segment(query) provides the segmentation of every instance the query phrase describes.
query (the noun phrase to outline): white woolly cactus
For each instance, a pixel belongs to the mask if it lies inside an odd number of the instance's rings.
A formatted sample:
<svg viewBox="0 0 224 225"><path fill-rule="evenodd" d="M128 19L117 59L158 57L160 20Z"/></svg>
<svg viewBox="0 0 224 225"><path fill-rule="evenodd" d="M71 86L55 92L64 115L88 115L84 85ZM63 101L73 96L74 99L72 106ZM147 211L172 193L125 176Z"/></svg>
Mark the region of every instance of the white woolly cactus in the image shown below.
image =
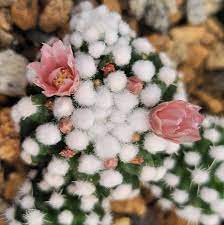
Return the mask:
<svg viewBox="0 0 224 225"><path fill-rule="evenodd" d="M110 210L110 201L132 198L139 194L140 185L149 182L158 182L164 177L168 168L163 158L179 151L182 141L195 141L200 139L199 127L204 117L198 113L199 107L181 100L173 100L179 97L184 98L183 86L179 85L176 71L170 67L170 61L162 54L158 54L147 40L143 38L134 38L135 34L117 13L109 11L105 5L93 8L89 2L84 2L75 9L75 13L70 22L71 32L64 40L67 46L60 41L55 42L52 47L44 44L41 50L41 61L29 64L29 73L35 74L34 84L27 89L29 97L24 98L13 108L12 115L20 130L22 146L21 158L27 163L36 166L36 170L31 172L18 194L14 206L5 212L9 225L17 224L42 225L52 224L73 225L108 225L112 223L112 218ZM68 47L71 42L72 48Z"/></svg>
<svg viewBox="0 0 224 225"><path fill-rule="evenodd" d="M181 217L192 223L197 223L205 225L218 225L223 218L224 206L224 200L223 196L224 186L224 142L223 138L224 130L224 126L223 119L207 116L203 123L202 136L203 138L199 141L190 145L182 145L178 155L164 159L164 165L168 170L162 181L153 185L152 188L155 185L161 189L157 196L159 199L159 205L166 210L173 208L175 206L177 214ZM152 191L154 193L153 188Z"/></svg>

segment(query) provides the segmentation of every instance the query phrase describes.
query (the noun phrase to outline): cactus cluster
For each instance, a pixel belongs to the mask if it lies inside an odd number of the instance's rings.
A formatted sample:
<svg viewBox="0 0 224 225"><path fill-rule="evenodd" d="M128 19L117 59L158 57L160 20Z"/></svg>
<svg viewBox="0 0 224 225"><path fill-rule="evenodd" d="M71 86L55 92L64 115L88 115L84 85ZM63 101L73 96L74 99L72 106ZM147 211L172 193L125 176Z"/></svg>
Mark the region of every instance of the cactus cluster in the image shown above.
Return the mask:
<svg viewBox="0 0 224 225"><path fill-rule="evenodd" d="M31 168L26 181L20 189L13 205L6 211L5 215L9 225L48 225L52 224L69 225L111 225L113 220L109 201L132 198L138 195L142 184L150 186L152 191L157 197L162 197L159 201L163 209L175 204L178 208L178 215L194 221L199 220L206 225L215 225L204 219L209 213L217 215L222 206L221 196L222 182L217 179L223 179L220 158L222 154L219 144L223 141L221 135L222 128L212 129L213 123L204 123L207 127L201 131L204 139L191 145L182 145L169 139L154 131L149 122L150 111L154 111L156 106L175 100L186 100L184 89L170 60L162 53L158 53L145 38L136 38L134 33L117 12L111 12L103 5L95 8L87 1L74 8L74 14L70 22L71 33L65 37L64 44L60 41L53 42L53 47L45 44L42 49L41 62L30 64L27 74L30 84L27 90L27 97L22 98L12 109L12 116L20 133L21 141L21 157ZM184 126L190 129L177 128L179 133L191 131L190 126L193 120L195 127L191 128L197 131L198 116L191 119L187 113L190 109L198 111L197 107L189 104L189 109L180 109L179 113L190 121L185 121ZM205 193L212 189L216 189L219 208L215 208L207 203L199 193L203 193L202 186ZM194 208L199 207L203 212L203 217L189 217L188 212ZM217 150L214 146L208 150L213 143L217 144ZM191 135L196 138L197 134ZM71 43L72 49L68 47Z"/></svg>

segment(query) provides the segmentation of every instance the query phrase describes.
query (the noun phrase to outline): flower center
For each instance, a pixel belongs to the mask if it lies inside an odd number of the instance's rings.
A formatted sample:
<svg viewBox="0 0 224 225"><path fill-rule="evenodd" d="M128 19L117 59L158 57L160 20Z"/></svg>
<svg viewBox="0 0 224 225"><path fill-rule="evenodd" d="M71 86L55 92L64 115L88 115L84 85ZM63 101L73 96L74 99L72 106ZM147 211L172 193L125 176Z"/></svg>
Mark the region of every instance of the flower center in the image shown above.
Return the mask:
<svg viewBox="0 0 224 225"><path fill-rule="evenodd" d="M62 86L63 84L64 86L65 80L70 79L72 79L72 75L70 70L68 69L62 68L55 78L53 80L53 85L58 88Z"/></svg>

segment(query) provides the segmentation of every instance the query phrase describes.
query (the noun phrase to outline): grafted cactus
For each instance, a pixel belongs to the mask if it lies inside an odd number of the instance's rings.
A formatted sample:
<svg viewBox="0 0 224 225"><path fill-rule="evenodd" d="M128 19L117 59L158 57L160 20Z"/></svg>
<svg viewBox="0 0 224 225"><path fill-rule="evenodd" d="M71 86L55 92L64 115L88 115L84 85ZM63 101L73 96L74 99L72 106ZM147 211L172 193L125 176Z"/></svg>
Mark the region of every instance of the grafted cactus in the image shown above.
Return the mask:
<svg viewBox="0 0 224 225"><path fill-rule="evenodd" d="M178 99L185 97L183 87L179 85L177 73L168 58L163 54L158 54L147 40L143 38L135 38L135 34L116 12L111 12L103 5L94 9L90 3L84 2L76 8L70 22L71 33L65 38L64 43L57 41L51 46L44 44L41 50L41 61L29 64L27 75L31 83L27 90L28 96L21 99L12 111L12 115L21 135L21 156L24 161L36 168L29 173L27 180L21 188L13 206L5 212L9 225L27 224L32 225L45 225L49 224L76 225L108 225L112 223L112 218L110 210L110 201L132 198L138 195L141 184L150 181L157 182L163 178L167 170L164 164L164 157L178 151L183 140L195 141L200 139L199 127L204 117L199 114L199 107Z"/></svg>

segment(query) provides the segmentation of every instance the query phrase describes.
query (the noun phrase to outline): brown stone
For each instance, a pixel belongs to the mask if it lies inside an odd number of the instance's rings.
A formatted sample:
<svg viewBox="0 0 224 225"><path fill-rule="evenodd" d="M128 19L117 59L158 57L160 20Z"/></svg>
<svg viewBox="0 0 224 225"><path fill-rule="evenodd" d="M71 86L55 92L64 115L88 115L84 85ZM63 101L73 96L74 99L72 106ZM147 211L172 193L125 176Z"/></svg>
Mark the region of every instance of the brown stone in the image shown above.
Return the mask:
<svg viewBox="0 0 224 225"><path fill-rule="evenodd" d="M15 172L13 173L11 173L8 180L5 185L5 189L3 194L4 198L8 200L12 200L15 196L15 195L17 192L19 188L22 184L25 178L26 177L22 174Z"/></svg>
<svg viewBox="0 0 224 225"><path fill-rule="evenodd" d="M9 100L7 96L3 95L0 95L0 106L5 105L8 101Z"/></svg>
<svg viewBox="0 0 224 225"><path fill-rule="evenodd" d="M178 7L182 6L185 2L185 0L176 0L176 3Z"/></svg>
<svg viewBox="0 0 224 225"><path fill-rule="evenodd" d="M4 47L5 48L9 46L12 42L14 38L13 38L12 34L11 34L6 31L2 29L0 29L0 47Z"/></svg>
<svg viewBox="0 0 224 225"><path fill-rule="evenodd" d="M221 101L217 99L205 92L201 91L196 91L194 94L206 105L209 109L210 110L214 113L216 114L221 113L224 109L224 105Z"/></svg>
<svg viewBox="0 0 224 225"><path fill-rule="evenodd" d="M5 160L9 162L13 162L17 160L19 156L20 151L18 134L17 133L14 127L13 121L12 120L10 116L10 108L3 108L0 112L0 158L1 160Z"/></svg>
<svg viewBox="0 0 224 225"><path fill-rule="evenodd" d="M183 79L184 83L189 84L187 83L193 82L196 76L195 72L192 67L189 66L184 64L185 65L183 65L178 69L184 74Z"/></svg>
<svg viewBox="0 0 224 225"><path fill-rule="evenodd" d="M216 70L223 70L224 68L224 42L217 42L213 47L212 45L211 50L208 58L206 64L206 69L211 70L209 71Z"/></svg>
<svg viewBox="0 0 224 225"><path fill-rule="evenodd" d="M22 55L17 53L10 49L6 49L8 50L1 51L0 54L0 94L11 96L21 96L25 94L25 88L27 84L26 75L25 77L27 63L27 59Z"/></svg>
<svg viewBox="0 0 224 225"><path fill-rule="evenodd" d="M202 26L184 26L180 27L176 27L172 29L171 28L170 34L173 40L174 39L175 41L179 41L183 43L188 44L198 42L203 39L206 32L206 29Z"/></svg>
<svg viewBox="0 0 224 225"><path fill-rule="evenodd" d="M16 161L18 159L20 151L19 146L19 141L15 139L5 139L0 145L0 158L1 160L5 160L11 162Z"/></svg>
<svg viewBox="0 0 224 225"><path fill-rule="evenodd" d="M113 225L131 225L131 222L130 218L126 217L124 217L116 219Z"/></svg>
<svg viewBox="0 0 224 225"><path fill-rule="evenodd" d="M148 37L149 41L155 46L158 51L165 51L171 47L171 41L169 37L170 36L159 34L153 34L149 36Z"/></svg>
<svg viewBox="0 0 224 225"><path fill-rule="evenodd" d="M12 3L16 0L0 0L0 7L8 7L12 5Z"/></svg>
<svg viewBox="0 0 224 225"><path fill-rule="evenodd" d="M206 21L205 26L206 26L206 30L207 29L209 33L213 33L216 37L220 39L224 37L224 30L222 26L216 19L210 18Z"/></svg>
<svg viewBox="0 0 224 225"><path fill-rule="evenodd" d="M181 12L182 11L178 11L169 15L169 19L171 24L175 24L179 22L181 19L183 15Z"/></svg>
<svg viewBox="0 0 224 225"><path fill-rule="evenodd" d="M37 22L38 10L38 0L18 0L14 2L11 8L11 13L13 22L21 29L23 30L27 30L35 27Z"/></svg>
<svg viewBox="0 0 224 225"><path fill-rule="evenodd" d="M204 38L201 40L201 43L205 45L210 45L216 42L217 41L217 37L215 36L216 35L210 32L208 30L205 34Z"/></svg>
<svg viewBox="0 0 224 225"><path fill-rule="evenodd" d="M163 212L159 210L161 209L157 209L157 223L154 224L167 225L188 225L189 223L189 222L183 219L182 219L176 215L174 211ZM196 225L198 224L193 224Z"/></svg>
<svg viewBox="0 0 224 225"><path fill-rule="evenodd" d="M46 32L52 32L61 27L65 26L65 25L69 19L70 14L73 4L71 0L49 0L46 5L40 17L39 25L42 30Z"/></svg>
<svg viewBox="0 0 224 225"><path fill-rule="evenodd" d="M130 17L129 17L125 18L125 19L133 31L134 30L137 34L139 31L139 25L138 21L134 18Z"/></svg>
<svg viewBox="0 0 224 225"><path fill-rule="evenodd" d="M4 8L2 9L0 9L0 28L4 30L9 31L11 28L11 17L9 12L10 11Z"/></svg>
<svg viewBox="0 0 224 225"><path fill-rule="evenodd" d="M113 1L109 0L102 0L102 4L104 4L110 9L108 10L119 12L117 13L121 13L121 6L119 0L111 0Z"/></svg>
<svg viewBox="0 0 224 225"><path fill-rule="evenodd" d="M208 49L203 46L199 44L194 44L190 46L189 46L187 50L187 55L188 55L185 63L189 65L191 67L195 68L199 68L204 62L208 56L209 52Z"/></svg>
<svg viewBox="0 0 224 225"><path fill-rule="evenodd" d="M0 191L3 187L5 178L4 180L4 173L1 167L0 174Z"/></svg>
<svg viewBox="0 0 224 225"><path fill-rule="evenodd" d="M0 218L0 225L6 225L6 223L3 218Z"/></svg>
<svg viewBox="0 0 224 225"><path fill-rule="evenodd" d="M167 53L174 62L176 62L177 65L184 63L188 56L187 54L188 46L180 40L176 41L176 40L172 42L169 49L166 51Z"/></svg>
<svg viewBox="0 0 224 225"><path fill-rule="evenodd" d="M115 201L111 203L112 210L116 213L131 214L135 214L141 216L146 212L146 207L144 199L140 197L137 197L137 198L130 200L119 201Z"/></svg>

